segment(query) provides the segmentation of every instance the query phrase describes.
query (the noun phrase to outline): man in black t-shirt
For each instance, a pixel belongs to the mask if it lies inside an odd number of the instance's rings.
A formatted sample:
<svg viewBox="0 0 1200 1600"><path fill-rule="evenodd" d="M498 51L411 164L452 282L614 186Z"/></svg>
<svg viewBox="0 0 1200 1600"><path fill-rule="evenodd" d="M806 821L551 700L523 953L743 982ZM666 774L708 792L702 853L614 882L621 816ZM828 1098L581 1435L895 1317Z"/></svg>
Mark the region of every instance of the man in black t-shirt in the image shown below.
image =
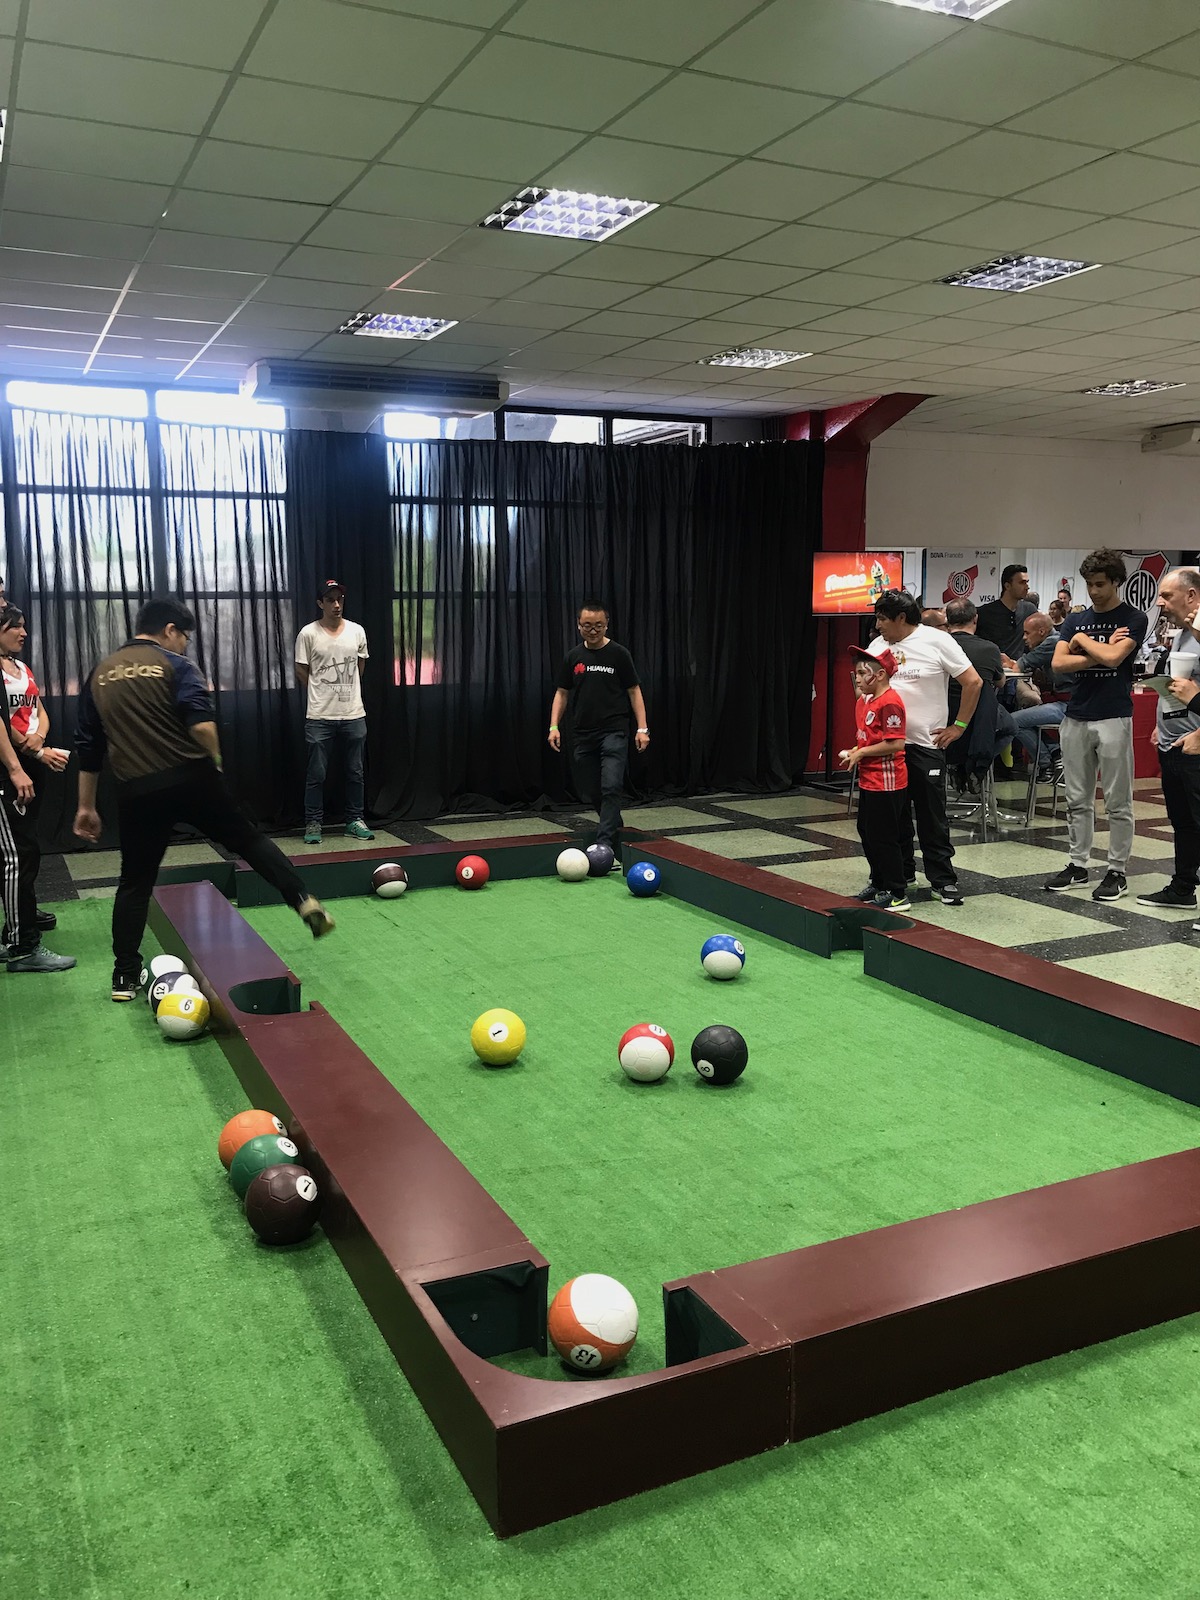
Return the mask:
<svg viewBox="0 0 1200 1600"><path fill-rule="evenodd" d="M608 613L599 603L588 601L580 609L577 625L583 642L564 658L552 704L548 742L555 751L561 748L560 722L569 702L572 711L574 756L583 795L597 805L599 819L596 842L608 845L618 858L621 825L620 802L628 755L629 720L631 709L636 720L635 744L640 752L650 743L644 703L636 669L629 651L607 637Z"/></svg>
<svg viewBox="0 0 1200 1600"><path fill-rule="evenodd" d="M1086 886L1094 828L1097 772L1103 790L1109 823L1107 872L1092 894L1095 901L1115 901L1127 893L1126 866L1134 843L1132 702L1133 660L1147 633L1147 615L1122 600L1120 590L1128 569L1117 551L1101 548L1084 559L1079 570L1086 583L1091 606L1068 615L1060 629L1051 664L1054 672L1078 674L1060 731L1068 825L1070 860L1065 868L1045 883L1046 890L1058 892Z"/></svg>

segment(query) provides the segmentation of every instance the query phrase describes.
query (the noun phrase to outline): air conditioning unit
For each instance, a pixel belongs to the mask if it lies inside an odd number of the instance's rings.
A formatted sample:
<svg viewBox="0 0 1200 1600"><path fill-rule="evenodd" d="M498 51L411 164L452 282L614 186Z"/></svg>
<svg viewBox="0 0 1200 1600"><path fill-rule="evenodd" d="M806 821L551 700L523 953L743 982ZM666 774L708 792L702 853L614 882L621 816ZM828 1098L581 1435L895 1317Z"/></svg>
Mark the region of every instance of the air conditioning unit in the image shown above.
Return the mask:
<svg viewBox="0 0 1200 1600"><path fill-rule="evenodd" d="M1164 426L1150 431L1143 435L1141 443L1141 453L1167 453L1200 454L1200 421Z"/></svg>
<svg viewBox="0 0 1200 1600"><path fill-rule="evenodd" d="M241 396L277 403L304 412L353 413L358 426L365 428L384 411L399 409L440 416L469 418L498 410L508 399L509 385L489 375L444 371L423 371L302 361L266 360L251 365L240 385Z"/></svg>

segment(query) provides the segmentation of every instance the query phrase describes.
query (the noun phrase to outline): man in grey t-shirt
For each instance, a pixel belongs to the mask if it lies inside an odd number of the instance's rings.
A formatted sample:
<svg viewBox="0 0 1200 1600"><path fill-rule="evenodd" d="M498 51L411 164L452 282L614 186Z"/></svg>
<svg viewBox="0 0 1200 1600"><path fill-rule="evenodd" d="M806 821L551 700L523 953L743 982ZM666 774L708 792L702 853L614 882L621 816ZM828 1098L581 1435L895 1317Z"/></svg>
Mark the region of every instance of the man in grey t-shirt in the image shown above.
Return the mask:
<svg viewBox="0 0 1200 1600"><path fill-rule="evenodd" d="M1172 648L1174 669L1186 664L1187 673L1172 672L1178 705L1159 697L1154 740L1160 763L1164 801L1175 838L1174 871L1165 889L1136 897L1140 905L1194 912L1197 906L1196 888L1200 873L1200 751L1189 752L1184 741L1200 747L1200 645L1194 625L1200 608L1200 572L1186 567L1170 572L1162 581L1158 597L1163 616L1180 632Z"/></svg>

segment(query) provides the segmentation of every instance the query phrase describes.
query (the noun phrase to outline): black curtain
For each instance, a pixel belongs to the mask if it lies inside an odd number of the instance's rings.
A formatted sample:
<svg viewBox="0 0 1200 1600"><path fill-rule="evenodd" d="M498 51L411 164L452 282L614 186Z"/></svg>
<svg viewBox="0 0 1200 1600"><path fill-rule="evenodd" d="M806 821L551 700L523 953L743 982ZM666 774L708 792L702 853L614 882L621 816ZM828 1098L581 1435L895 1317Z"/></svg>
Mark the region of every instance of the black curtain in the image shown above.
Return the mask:
<svg viewBox="0 0 1200 1600"><path fill-rule="evenodd" d="M570 772L544 741L558 663L578 639L574 623L580 600L594 595L611 608L611 635L631 648L642 678L652 735L650 752L633 762L633 786L646 797L715 788L780 789L800 781L807 756L814 636L807 599L812 552L819 534L821 462L819 445L603 446L463 441L388 446L375 438L296 431L288 435L288 521L296 572L304 572L309 594L319 577L336 576L348 585L348 614L365 625L373 658L363 688L369 723L368 802L375 815L428 816L440 811L564 803L571 795Z"/></svg>
<svg viewBox="0 0 1200 1600"><path fill-rule="evenodd" d="M153 592L177 592L198 612L196 653L214 688L228 769L237 790L266 823L292 826L303 813L303 703L291 665L296 631L316 614L316 583L333 576L347 585L347 614L366 628L371 656L363 687L368 720L368 808L375 818L427 817L442 811L562 804L573 796L569 766L545 744L549 707L561 658L577 641L576 608L590 596L610 607L612 636L629 647L641 673L652 737L649 753L632 761L631 787L646 798L712 789L775 790L798 783L806 766L815 631L808 604L812 550L819 545L822 457L820 444L581 446L548 442L458 441L392 444L375 435L203 427L12 412L3 406L0 415L9 590L30 616L30 661L47 694L56 742L70 743L80 677L130 630L135 607ZM42 831L47 848L70 847L73 773L49 784Z"/></svg>

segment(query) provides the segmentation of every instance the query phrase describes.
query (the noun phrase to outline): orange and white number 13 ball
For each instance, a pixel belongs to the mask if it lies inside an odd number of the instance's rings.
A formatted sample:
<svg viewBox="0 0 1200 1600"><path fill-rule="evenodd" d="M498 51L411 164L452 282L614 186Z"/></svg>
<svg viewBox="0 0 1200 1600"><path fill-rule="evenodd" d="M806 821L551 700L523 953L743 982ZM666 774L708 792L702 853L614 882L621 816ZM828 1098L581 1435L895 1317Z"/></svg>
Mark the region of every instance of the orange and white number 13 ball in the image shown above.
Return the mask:
<svg viewBox="0 0 1200 1600"><path fill-rule="evenodd" d="M638 1325L637 1306L628 1290L615 1279L603 1274L587 1273L570 1280L554 1297L548 1314L548 1334L557 1352L571 1367L583 1372L599 1372L609 1369L624 1358L636 1340Z"/></svg>

